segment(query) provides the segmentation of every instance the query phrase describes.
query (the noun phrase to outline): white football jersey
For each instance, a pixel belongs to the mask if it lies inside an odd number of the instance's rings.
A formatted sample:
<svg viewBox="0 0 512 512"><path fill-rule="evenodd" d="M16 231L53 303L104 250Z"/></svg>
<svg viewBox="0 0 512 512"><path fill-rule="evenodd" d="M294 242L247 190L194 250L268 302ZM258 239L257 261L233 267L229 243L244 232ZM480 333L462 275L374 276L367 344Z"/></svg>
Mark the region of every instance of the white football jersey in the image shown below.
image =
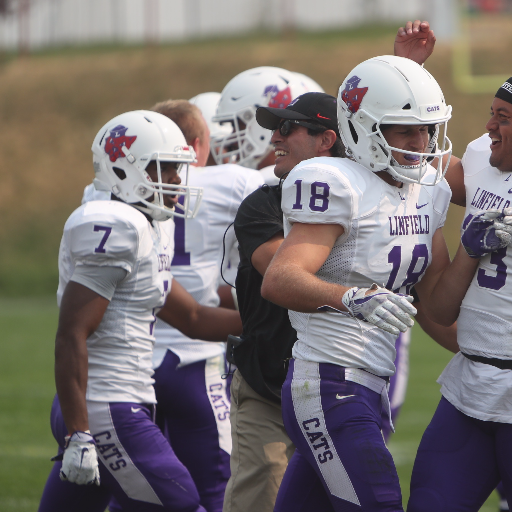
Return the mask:
<svg viewBox="0 0 512 512"><path fill-rule="evenodd" d="M150 224L144 215L133 207L118 201L91 201L81 206L71 214L65 225L59 253L59 286L57 294L59 306L65 288L73 274L75 267L81 265L110 266L124 268L128 275L117 287L98 328L87 340L89 372L86 399L92 401L154 403L152 356L154 336L155 313L164 303L172 282L171 263L173 240L165 229L160 229L164 223Z"/></svg>
<svg viewBox="0 0 512 512"><path fill-rule="evenodd" d="M243 199L264 183L260 173L231 163L203 168L191 166L189 170L188 185L203 187L203 196L201 206L196 217L192 219L175 218L175 251L172 263L172 272L174 277L200 304L214 307L219 305L218 286L225 283L219 278L223 252L223 240L226 229L225 258L237 245L233 227L227 229L234 220L238 208ZM192 340L161 320L157 320L156 341L153 362L156 369L161 363L168 348L180 357L180 366L217 356L225 351L225 343L215 343L198 340Z"/></svg>
<svg viewBox="0 0 512 512"><path fill-rule="evenodd" d="M399 188L390 185L359 164L347 159L324 157L304 161L293 169L284 182L282 200L286 236L295 222L310 224L341 224L345 232L336 242L329 256L316 275L322 280L346 286L370 287L374 282L393 291L408 294L411 288L420 280L431 261L432 251L432 238L436 230L444 225L451 194L450 188L444 180L435 187L406 184ZM316 362L326 362L348 367L365 369L379 376L391 376L395 371L395 337L371 324L340 313L301 313L289 311L292 326L297 330L298 340L293 349L293 357Z"/></svg>
<svg viewBox="0 0 512 512"><path fill-rule="evenodd" d="M482 257L474 277L462 303L457 323L457 339L462 352L489 358L512 359L512 252L512 248L508 247ZM470 416L487 421L512 422L512 406L510 400L512 392L512 371L499 369L490 365L471 361L460 354L456 354L439 379L442 386L441 392L453 405ZM512 199L512 173L503 173L489 164L491 138L486 134L468 145L462 160L466 193L466 208L465 217L490 209L502 209L510 206Z"/></svg>

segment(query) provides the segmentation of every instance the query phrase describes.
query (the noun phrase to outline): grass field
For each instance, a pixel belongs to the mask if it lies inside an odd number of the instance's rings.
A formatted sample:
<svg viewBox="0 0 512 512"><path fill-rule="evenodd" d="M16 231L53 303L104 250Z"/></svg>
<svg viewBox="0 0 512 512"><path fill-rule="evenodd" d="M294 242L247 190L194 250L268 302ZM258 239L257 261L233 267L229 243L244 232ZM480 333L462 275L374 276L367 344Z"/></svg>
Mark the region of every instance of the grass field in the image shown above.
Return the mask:
<svg viewBox="0 0 512 512"><path fill-rule="evenodd" d="M2 354L0 361L0 499L0 511L5 512L35 512L51 465L50 459L56 452L56 445L51 434L49 424L49 412L54 393L53 372L53 342L57 320L57 312L54 296L34 299L0 300L0 331L3 335ZM430 419L440 397L436 379L451 355L430 340L419 328L415 326L411 347L411 369L407 399L396 425L396 433L389 444L395 459L400 478L405 504L409 494L409 481L415 454L422 434ZM497 498L493 495L481 510L487 512L497 512Z"/></svg>

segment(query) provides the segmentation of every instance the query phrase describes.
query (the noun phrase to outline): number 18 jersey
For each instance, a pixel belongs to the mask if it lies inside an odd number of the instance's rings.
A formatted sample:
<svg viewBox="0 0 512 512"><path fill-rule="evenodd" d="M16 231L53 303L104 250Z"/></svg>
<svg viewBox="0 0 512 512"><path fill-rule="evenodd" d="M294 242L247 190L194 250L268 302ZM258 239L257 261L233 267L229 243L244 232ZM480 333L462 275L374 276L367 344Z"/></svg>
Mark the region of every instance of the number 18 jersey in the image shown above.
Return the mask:
<svg viewBox="0 0 512 512"><path fill-rule="evenodd" d="M309 224L340 224L344 229L344 234L336 241L329 256L316 275L325 281L351 287L369 287L375 283L395 292L406 293L420 280L431 261L432 238L436 230L444 225L451 194L449 187L445 181L433 187L404 183L401 188L390 185L361 165L347 159L323 157L304 161L292 170L283 185L282 204L286 237L294 222ZM389 376L394 373L395 345L396 337L370 324L340 313L302 313L289 311L290 319L299 339L293 347L293 356L298 359L336 364L347 367L363 368L379 376Z"/></svg>

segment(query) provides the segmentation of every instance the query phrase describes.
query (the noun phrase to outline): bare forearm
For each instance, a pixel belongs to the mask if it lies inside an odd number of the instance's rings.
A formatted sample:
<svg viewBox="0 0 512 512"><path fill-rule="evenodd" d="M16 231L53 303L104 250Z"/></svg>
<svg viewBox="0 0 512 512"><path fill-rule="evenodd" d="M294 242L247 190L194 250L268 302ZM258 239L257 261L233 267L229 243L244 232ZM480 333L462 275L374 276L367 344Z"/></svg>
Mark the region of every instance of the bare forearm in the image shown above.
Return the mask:
<svg viewBox="0 0 512 512"><path fill-rule="evenodd" d="M58 334L56 339L55 360L55 379L57 391L62 412L67 429L70 434L76 431L85 431L89 429L88 422L88 416L86 402L86 393L88 370L88 365L87 350L82 348L85 344L74 343L69 337Z"/></svg>
<svg viewBox="0 0 512 512"><path fill-rule="evenodd" d="M193 313L186 315L173 314L168 312L159 313L158 316L190 338L208 341L226 341L229 334L238 335L242 333L242 325L239 313L236 311L224 308L214 308L201 306Z"/></svg>
<svg viewBox="0 0 512 512"><path fill-rule="evenodd" d="M424 311L421 303L415 303L414 305L417 309L416 319L418 323L427 335L431 337L434 341L444 348L454 353L459 352L459 347L457 341L457 327L455 323L450 326L442 326L434 322L428 318Z"/></svg>
<svg viewBox="0 0 512 512"><path fill-rule="evenodd" d="M261 293L264 298L274 303L291 310L301 312L316 312L318 307L326 305L342 310L346 310L341 301L343 294L350 288L326 282L298 266L275 264L270 266L264 277Z"/></svg>
<svg viewBox="0 0 512 512"><path fill-rule="evenodd" d="M470 285L479 262L479 259L469 257L462 246L460 245L456 255L451 264L446 268L435 286L429 299L426 303L427 313L431 320L444 326L451 326L458 318L461 304Z"/></svg>

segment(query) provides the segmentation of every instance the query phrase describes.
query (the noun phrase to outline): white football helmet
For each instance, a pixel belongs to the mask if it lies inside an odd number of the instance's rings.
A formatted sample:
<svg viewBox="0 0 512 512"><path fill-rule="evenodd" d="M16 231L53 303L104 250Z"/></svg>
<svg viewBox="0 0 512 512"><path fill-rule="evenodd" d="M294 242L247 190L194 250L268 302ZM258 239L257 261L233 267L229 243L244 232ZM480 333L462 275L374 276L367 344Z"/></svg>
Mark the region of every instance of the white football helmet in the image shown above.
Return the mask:
<svg viewBox="0 0 512 512"><path fill-rule="evenodd" d="M191 218L196 215L202 196L202 188L193 188L186 185L173 185L162 183L160 162L178 162L178 171L185 167L188 176L188 165L195 161L195 153L192 147L188 146L182 133L176 124L165 116L155 112L142 110L124 113L114 118L104 125L94 139L92 147L95 176L93 182L96 189L110 192L123 201L132 205L159 222L174 216ZM165 207L164 202L164 195L183 196L183 204L178 204L173 208ZM151 161L156 161L158 177L158 182L152 181L145 169ZM191 210L191 196L196 198ZM181 208L180 213L174 208Z"/></svg>
<svg viewBox="0 0 512 512"><path fill-rule="evenodd" d="M446 135L447 123L451 116L451 106L446 105L442 91L437 82L429 72L412 60L394 56L380 56L368 60L355 67L348 75L340 87L338 95L338 123L342 140L347 150L347 155L373 172L387 170L396 180L434 186L444 177L449 161L443 166L442 157L446 155L451 156L452 144ZM381 130L381 125L429 125L429 144L425 153L412 152L389 146ZM419 164L407 166L399 165L392 155L392 151L413 155L419 158ZM426 176L428 165L434 158L438 158L436 174Z"/></svg>
<svg viewBox="0 0 512 512"><path fill-rule="evenodd" d="M306 88L307 92L318 92L325 93L325 90L314 80L308 76L301 73L295 72L295 74L301 82L304 87Z"/></svg>
<svg viewBox="0 0 512 512"><path fill-rule="evenodd" d="M260 162L271 152L270 140L273 132L260 126L255 119L256 109L261 106L268 107L285 108L292 100L308 91L298 78L295 73L277 67L258 67L243 72L233 78L225 87L222 92L216 115L211 120L229 127L229 134L211 138L211 150L217 164L228 163L236 163L256 170Z"/></svg>
<svg viewBox="0 0 512 512"><path fill-rule="evenodd" d="M222 137L231 133L231 127L226 125L221 125L220 123L212 121L212 117L216 114L217 108L222 94L218 92L206 92L197 95L190 99L189 102L197 106L200 110L208 126L210 134L210 138L215 138Z"/></svg>

